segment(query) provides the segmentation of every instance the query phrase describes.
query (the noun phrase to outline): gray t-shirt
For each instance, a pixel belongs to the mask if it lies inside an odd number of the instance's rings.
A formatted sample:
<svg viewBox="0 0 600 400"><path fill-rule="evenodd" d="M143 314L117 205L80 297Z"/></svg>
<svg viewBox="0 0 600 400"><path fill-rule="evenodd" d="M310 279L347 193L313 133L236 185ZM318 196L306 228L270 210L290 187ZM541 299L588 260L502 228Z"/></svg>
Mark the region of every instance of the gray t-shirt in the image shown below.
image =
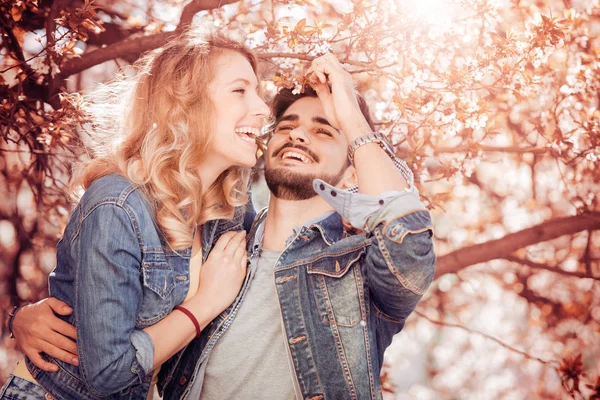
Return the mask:
<svg viewBox="0 0 600 400"><path fill-rule="evenodd" d="M294 385L283 334L278 300L274 280L274 266L281 252L261 250L254 278L232 324L217 342L208 360L200 398L204 400L243 399L279 399L286 400L295 398Z"/></svg>

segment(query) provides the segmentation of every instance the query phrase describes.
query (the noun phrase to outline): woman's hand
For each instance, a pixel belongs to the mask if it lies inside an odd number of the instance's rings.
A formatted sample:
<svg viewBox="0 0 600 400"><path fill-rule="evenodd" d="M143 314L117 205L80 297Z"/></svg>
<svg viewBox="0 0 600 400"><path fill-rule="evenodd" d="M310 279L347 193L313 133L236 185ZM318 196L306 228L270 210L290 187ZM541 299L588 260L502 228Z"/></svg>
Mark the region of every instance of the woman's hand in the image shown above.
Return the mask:
<svg viewBox="0 0 600 400"><path fill-rule="evenodd" d="M326 54L313 60L307 74L311 83L323 105L326 119L335 127L343 132L350 141L354 139L352 132L356 132L360 135L364 135L370 132L370 128L360 109L351 75L346 71L334 55L330 54Z"/></svg>
<svg viewBox="0 0 600 400"><path fill-rule="evenodd" d="M202 331L205 327L234 301L243 283L246 273L246 265L247 261L245 236L246 232L227 232L220 237L201 268L199 285L197 293L181 305L193 314ZM155 324L144 329L150 336L154 344L154 360L152 369L159 366L193 339L197 334L195 324L191 323L189 317L182 312L175 310L162 320ZM172 334L175 325L177 334Z"/></svg>
<svg viewBox="0 0 600 400"><path fill-rule="evenodd" d="M245 231L239 232L227 232L220 237L209 255L205 263L201 266L198 291L191 301L198 301L202 307L210 307L214 318L229 306L235 299L243 283L246 273L247 257L246 248Z"/></svg>
<svg viewBox="0 0 600 400"><path fill-rule="evenodd" d="M48 372L54 372L58 371L58 366L43 359L40 354L42 352L70 364L78 365L77 352L77 347L74 341L77 337L75 327L58 318L54 313L65 316L72 314L72 309L65 303L55 298L46 298L36 303L25 306L19 309L13 320L13 331L17 345L37 367Z"/></svg>

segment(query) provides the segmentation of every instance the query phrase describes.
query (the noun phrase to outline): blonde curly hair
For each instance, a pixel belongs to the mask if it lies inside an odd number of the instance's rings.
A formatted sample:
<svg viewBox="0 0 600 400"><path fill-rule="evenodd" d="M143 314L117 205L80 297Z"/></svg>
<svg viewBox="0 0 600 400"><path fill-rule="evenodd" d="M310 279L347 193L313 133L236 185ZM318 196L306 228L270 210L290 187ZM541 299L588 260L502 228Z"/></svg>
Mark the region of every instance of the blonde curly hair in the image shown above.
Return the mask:
<svg viewBox="0 0 600 400"><path fill-rule="evenodd" d="M257 62L253 53L241 44L223 36L189 31L143 57L134 64L134 73L130 77L122 76L96 90L85 98L84 106L89 113L90 124L85 127L90 136L89 148L93 155L92 159L81 164L71 187L87 189L94 180L111 173L120 174L142 189L153 205L157 224L169 245L176 250L191 247L194 227L212 219L233 218L234 207L245 204L248 200L248 188L251 172L250 168L232 167L222 173L210 187L204 189L198 168L204 159L211 140L210 114L214 110L206 89L215 76L215 61L224 51L234 51L244 55L257 75Z"/></svg>

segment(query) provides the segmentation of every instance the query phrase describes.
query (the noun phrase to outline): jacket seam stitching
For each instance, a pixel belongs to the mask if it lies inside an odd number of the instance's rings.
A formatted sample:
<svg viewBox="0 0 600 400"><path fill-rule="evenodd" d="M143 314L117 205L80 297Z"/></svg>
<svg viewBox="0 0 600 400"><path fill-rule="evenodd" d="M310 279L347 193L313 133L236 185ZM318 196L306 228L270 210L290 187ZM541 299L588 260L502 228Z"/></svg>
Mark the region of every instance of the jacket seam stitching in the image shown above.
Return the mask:
<svg viewBox="0 0 600 400"><path fill-rule="evenodd" d="M376 302L372 302L375 310L375 315L379 318L389 322L400 324L404 323L407 319L396 319L380 310L375 303Z"/></svg>
<svg viewBox="0 0 600 400"><path fill-rule="evenodd" d="M371 239L369 239L359 245L356 245L348 249L344 249L333 253L329 253L321 254L312 258L305 260L301 260L284 266L277 269L276 268L276 272L285 270L303 265L311 264L323 258L341 256L339 255L344 255L353 251L359 250L359 249L368 247L371 243Z"/></svg>
<svg viewBox="0 0 600 400"><path fill-rule="evenodd" d="M408 290L417 295L423 295L424 291L417 288L408 281L395 267L393 261L387 248L385 245L381 232L377 228L374 233L378 243L378 247L385 261L389 271L393 274L401 285Z"/></svg>
<svg viewBox="0 0 600 400"><path fill-rule="evenodd" d="M346 380L349 385L349 389L353 399L357 399L356 388L351 373L339 331L337 324L338 323L330 324L330 326L336 345L337 352L340 359ZM332 317L333 321L336 321L335 314L333 310L333 306L331 302L331 298L324 278L321 274L320 279L323 286L325 296L327 301L325 302L328 314Z"/></svg>

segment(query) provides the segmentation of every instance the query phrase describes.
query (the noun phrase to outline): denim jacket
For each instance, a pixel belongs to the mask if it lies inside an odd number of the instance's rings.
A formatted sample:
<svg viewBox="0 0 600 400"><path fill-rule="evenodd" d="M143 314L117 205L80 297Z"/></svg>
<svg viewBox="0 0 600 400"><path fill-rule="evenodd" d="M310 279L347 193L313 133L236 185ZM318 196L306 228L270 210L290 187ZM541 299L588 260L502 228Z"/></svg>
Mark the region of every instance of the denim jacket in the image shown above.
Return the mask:
<svg viewBox="0 0 600 400"><path fill-rule="evenodd" d="M38 383L57 398L68 400L97 399L145 399L149 390L154 354L154 343L142 329L161 320L183 301L189 289L189 267L191 247L178 251L171 250L157 228L150 205L141 190L119 175L113 174L98 179L92 183L73 212L57 248L57 266L49 277L49 289L51 295L73 306L74 313L63 319L76 327L79 368L46 355L44 356L59 366L58 372L50 373L40 370L27 358L26 362L29 370ZM246 207L237 207L232 220L215 220L204 223L202 231L202 246L204 260L220 235L226 231L243 229L244 219L254 215L244 215Z"/></svg>
<svg viewBox="0 0 600 400"><path fill-rule="evenodd" d="M400 194L383 194L377 197L352 194L340 191L316 179L314 189L338 211L319 221L297 229L276 263L274 281L280 306L282 322L298 398L314 400L325 399L382 399L380 376L384 352L395 334L401 331L406 320L432 281L435 270L435 257L432 244L432 225L429 213L420 202L418 192L412 188ZM214 345L231 324L252 280L252 272L250 268L241 291L234 303L204 330L202 334L163 366L159 375L159 391L166 400L189 398L194 381L202 378L203 367ZM378 211L364 219L356 212L355 201L379 204ZM344 229L341 216L353 223L363 224L364 233L351 235ZM265 212L255 221L247 242L251 245Z"/></svg>

